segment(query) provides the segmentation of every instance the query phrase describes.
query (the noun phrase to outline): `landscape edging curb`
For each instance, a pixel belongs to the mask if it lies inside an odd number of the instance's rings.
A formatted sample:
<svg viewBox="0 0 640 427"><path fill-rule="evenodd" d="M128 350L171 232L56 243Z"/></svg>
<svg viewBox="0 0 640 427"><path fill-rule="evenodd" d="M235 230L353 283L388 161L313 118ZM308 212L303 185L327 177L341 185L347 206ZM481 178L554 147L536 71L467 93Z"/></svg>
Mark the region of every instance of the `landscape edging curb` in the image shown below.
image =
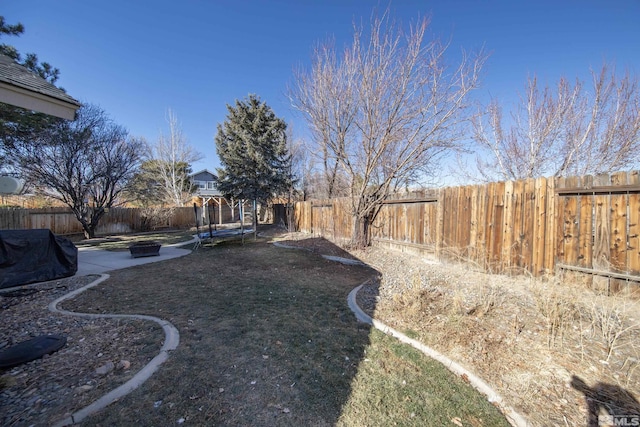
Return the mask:
<svg viewBox="0 0 640 427"><path fill-rule="evenodd" d="M48 309L52 312L59 314L74 316L92 319L101 318L126 319L149 320L157 323L164 329L165 339L158 355L156 356L128 381L107 393L97 400L75 412L68 417L54 424L54 427L60 427L72 425L101 410L118 399L128 394L145 382L169 357L169 352L176 349L179 344L179 333L176 327L168 321L155 317L146 315L106 314L80 313L58 309L57 305L64 300L72 298L85 291L101 283L110 277L108 274L100 274L101 277L89 284L60 297L49 304Z"/></svg>
<svg viewBox="0 0 640 427"><path fill-rule="evenodd" d="M410 345L428 356L440 362L453 373L460 377L464 378L478 391L487 397L488 401L498 407L510 424L516 427L529 427L530 423L513 409L505 404L501 396L494 391L488 384L464 367L435 350L416 340L412 339L388 326L382 322L371 317L360 308L356 301L357 292L365 285L363 283L352 290L349 294L347 300L349 308L353 311L358 321L371 325L382 332L397 339L406 344Z"/></svg>

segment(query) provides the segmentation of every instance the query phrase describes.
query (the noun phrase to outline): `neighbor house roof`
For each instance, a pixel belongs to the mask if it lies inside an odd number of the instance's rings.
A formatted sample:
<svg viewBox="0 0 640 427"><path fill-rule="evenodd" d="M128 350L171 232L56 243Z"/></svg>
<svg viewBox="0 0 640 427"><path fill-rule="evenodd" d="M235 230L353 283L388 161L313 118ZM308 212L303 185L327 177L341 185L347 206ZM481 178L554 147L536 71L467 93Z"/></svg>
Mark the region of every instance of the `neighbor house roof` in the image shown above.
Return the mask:
<svg viewBox="0 0 640 427"><path fill-rule="evenodd" d="M205 173L213 175L214 178L217 177L215 174L207 169L204 169L198 172L194 173L193 173L189 176L192 177L192 178L198 175Z"/></svg>
<svg viewBox="0 0 640 427"><path fill-rule="evenodd" d="M60 89L26 68L18 64L9 57L0 53L0 102L70 120L74 120L76 110L80 107L80 103Z"/></svg>

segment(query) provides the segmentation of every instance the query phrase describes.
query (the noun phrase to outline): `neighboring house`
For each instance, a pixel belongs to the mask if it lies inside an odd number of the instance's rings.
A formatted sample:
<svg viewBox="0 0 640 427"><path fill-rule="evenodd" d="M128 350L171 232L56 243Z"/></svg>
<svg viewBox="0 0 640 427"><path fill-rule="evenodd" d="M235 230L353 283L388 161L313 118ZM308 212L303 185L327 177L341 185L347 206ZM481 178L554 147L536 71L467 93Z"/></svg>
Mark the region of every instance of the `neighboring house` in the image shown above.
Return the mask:
<svg viewBox="0 0 640 427"><path fill-rule="evenodd" d="M81 104L61 89L50 83L28 69L14 62L10 57L0 54L0 102L16 106L73 121L76 112Z"/></svg>
<svg viewBox="0 0 640 427"><path fill-rule="evenodd" d="M216 184L217 179L216 175L206 169L201 171L190 175L190 177L194 184L197 188L196 192L196 196L203 199L202 205L206 205L205 199L213 197L222 197L222 194L218 190L215 184Z"/></svg>
<svg viewBox="0 0 640 427"><path fill-rule="evenodd" d="M216 186L217 176L206 169L190 175L190 177L197 189L194 198L194 202L202 208L201 213L202 225L208 224L210 218L212 224L220 224L238 221L239 219L238 202L225 199Z"/></svg>

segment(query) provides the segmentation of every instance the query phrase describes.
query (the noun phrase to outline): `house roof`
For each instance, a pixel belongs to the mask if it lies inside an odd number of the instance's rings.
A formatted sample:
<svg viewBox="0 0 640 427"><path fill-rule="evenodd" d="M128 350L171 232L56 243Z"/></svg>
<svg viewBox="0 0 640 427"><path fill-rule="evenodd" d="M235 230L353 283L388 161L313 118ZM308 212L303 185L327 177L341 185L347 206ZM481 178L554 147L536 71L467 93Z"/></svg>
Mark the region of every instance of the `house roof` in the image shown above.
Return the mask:
<svg viewBox="0 0 640 427"><path fill-rule="evenodd" d="M74 120L76 110L80 107L80 103L61 89L50 83L25 67L18 64L9 57L0 53L0 102L6 103L27 109L70 120Z"/></svg>
<svg viewBox="0 0 640 427"><path fill-rule="evenodd" d="M198 172L193 173L188 176L193 177L200 174L204 173L208 173L214 176L214 177L218 177L217 176L216 174L212 172L207 169L204 169Z"/></svg>

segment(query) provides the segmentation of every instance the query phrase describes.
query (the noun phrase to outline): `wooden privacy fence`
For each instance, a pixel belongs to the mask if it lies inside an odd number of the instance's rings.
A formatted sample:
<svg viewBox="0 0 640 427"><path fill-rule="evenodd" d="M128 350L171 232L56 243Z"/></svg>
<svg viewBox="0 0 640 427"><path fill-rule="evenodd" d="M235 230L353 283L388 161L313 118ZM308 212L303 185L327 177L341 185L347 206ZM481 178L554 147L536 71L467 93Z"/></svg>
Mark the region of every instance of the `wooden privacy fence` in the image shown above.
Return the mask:
<svg viewBox="0 0 640 427"><path fill-rule="evenodd" d="M30 209L12 208L0 208L0 229L33 229L44 228L49 229L56 234L71 234L82 233L82 228L72 212L65 208ZM112 208L101 218L96 234L108 234L147 231L150 225L149 215L155 215L147 210L136 208ZM157 228L187 228L195 226L195 215L192 207L172 208L168 214L157 215L152 225Z"/></svg>
<svg viewBox="0 0 640 427"><path fill-rule="evenodd" d="M439 256L460 257L478 264L487 270L496 272L525 271L537 276L562 268L614 279L640 281L640 183L638 171L634 171L594 177L542 178L468 186L444 188L417 193L391 196L384 204L372 227L372 239L374 243L402 249L431 252ZM294 208L297 229L337 240L349 240L353 227L349 199L299 201Z"/></svg>

